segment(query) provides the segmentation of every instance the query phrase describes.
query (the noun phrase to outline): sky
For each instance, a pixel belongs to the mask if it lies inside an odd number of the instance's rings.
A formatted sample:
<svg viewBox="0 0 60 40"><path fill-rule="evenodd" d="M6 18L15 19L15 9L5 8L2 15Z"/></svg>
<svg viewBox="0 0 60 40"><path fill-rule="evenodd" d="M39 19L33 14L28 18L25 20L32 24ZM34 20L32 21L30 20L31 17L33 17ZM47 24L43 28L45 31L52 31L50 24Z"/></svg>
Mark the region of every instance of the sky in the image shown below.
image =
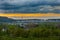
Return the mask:
<svg viewBox="0 0 60 40"><path fill-rule="evenodd" d="M60 0L0 0L0 13L60 13Z"/></svg>

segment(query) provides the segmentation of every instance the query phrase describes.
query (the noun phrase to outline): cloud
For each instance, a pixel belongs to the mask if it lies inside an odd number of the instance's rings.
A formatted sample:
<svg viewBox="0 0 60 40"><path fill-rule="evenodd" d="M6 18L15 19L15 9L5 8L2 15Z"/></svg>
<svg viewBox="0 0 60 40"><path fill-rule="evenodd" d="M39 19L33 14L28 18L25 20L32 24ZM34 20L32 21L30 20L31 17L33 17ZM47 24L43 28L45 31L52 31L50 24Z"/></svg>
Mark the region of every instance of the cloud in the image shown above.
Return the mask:
<svg viewBox="0 0 60 40"><path fill-rule="evenodd" d="M60 9L60 0L2 0L4 1L0 0L0 9L1 11L0 12L24 12L24 13L28 12L26 13L31 12L55 12L59 13Z"/></svg>
<svg viewBox="0 0 60 40"><path fill-rule="evenodd" d="M60 0L5 0L7 3L15 5L24 5L35 4L47 3L49 4L54 3L60 3Z"/></svg>
<svg viewBox="0 0 60 40"><path fill-rule="evenodd" d="M5 13L10 12L15 12L13 13L18 12L16 13L20 12L24 13L28 13L35 12L33 13L45 12L43 13L50 12L59 13L60 12L60 8L59 10L60 6L52 6L48 5L47 7L47 5L43 5L43 6L31 7L23 7L16 9L17 8L13 9L6 10L4 11ZM59 7L59 8L58 9L58 7Z"/></svg>
<svg viewBox="0 0 60 40"><path fill-rule="evenodd" d="M13 5L19 5L23 6L26 5L30 5L35 4L33 5L38 4L44 4L45 3L46 4L57 3L55 4L60 3L60 0L2 0L4 1L0 0L0 4L3 3L7 3Z"/></svg>

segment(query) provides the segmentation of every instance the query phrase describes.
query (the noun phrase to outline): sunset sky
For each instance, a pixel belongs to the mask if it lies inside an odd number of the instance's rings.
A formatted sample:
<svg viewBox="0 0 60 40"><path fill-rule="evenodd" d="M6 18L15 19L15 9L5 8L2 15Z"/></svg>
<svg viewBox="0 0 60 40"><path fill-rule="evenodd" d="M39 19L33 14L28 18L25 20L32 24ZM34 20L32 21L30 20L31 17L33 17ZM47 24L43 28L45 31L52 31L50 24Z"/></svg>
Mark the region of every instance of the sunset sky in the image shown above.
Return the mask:
<svg viewBox="0 0 60 40"><path fill-rule="evenodd" d="M31 14L33 13L29 14L30 13L26 14L21 14L23 13L17 14L18 13L12 14L14 13L10 14L11 13L6 14L2 13L4 14L0 14L0 16L9 17L55 17L53 16L58 17L60 17L60 14L49 13L45 14L36 13L34 14L35 13Z"/></svg>
<svg viewBox="0 0 60 40"><path fill-rule="evenodd" d="M53 16L51 17L55 16L56 18L56 16L60 17L60 0L0 0L0 16L11 17L25 17L32 16L39 17L37 16L42 17L44 17Z"/></svg>

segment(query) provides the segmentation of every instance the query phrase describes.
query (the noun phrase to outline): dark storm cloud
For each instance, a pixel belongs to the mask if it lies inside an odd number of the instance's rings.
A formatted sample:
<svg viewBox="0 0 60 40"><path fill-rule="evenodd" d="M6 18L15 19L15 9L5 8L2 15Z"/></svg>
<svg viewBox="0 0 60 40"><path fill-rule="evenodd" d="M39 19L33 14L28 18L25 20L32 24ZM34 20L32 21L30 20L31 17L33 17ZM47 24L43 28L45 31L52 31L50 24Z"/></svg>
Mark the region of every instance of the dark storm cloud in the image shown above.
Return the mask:
<svg viewBox="0 0 60 40"><path fill-rule="evenodd" d="M58 12L59 14L60 10L59 8L57 8L60 7L60 0L0 0L0 12L22 12L26 13L29 12L56 12L54 13ZM57 6L58 6L58 7L57 7Z"/></svg>

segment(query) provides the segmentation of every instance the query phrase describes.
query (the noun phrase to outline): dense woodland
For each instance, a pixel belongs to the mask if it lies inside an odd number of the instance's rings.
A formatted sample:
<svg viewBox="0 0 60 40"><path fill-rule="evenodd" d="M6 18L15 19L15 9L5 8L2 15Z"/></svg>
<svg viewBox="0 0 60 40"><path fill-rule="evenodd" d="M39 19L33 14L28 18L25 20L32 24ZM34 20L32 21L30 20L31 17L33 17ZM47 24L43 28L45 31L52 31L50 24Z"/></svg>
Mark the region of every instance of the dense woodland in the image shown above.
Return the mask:
<svg viewBox="0 0 60 40"><path fill-rule="evenodd" d="M36 24L32 23L27 24L23 27L22 25L22 27L19 25L12 25L6 24L4 23L0 24L0 40L60 40L60 23L54 22L49 23L51 22L48 23L46 22L43 23Z"/></svg>

